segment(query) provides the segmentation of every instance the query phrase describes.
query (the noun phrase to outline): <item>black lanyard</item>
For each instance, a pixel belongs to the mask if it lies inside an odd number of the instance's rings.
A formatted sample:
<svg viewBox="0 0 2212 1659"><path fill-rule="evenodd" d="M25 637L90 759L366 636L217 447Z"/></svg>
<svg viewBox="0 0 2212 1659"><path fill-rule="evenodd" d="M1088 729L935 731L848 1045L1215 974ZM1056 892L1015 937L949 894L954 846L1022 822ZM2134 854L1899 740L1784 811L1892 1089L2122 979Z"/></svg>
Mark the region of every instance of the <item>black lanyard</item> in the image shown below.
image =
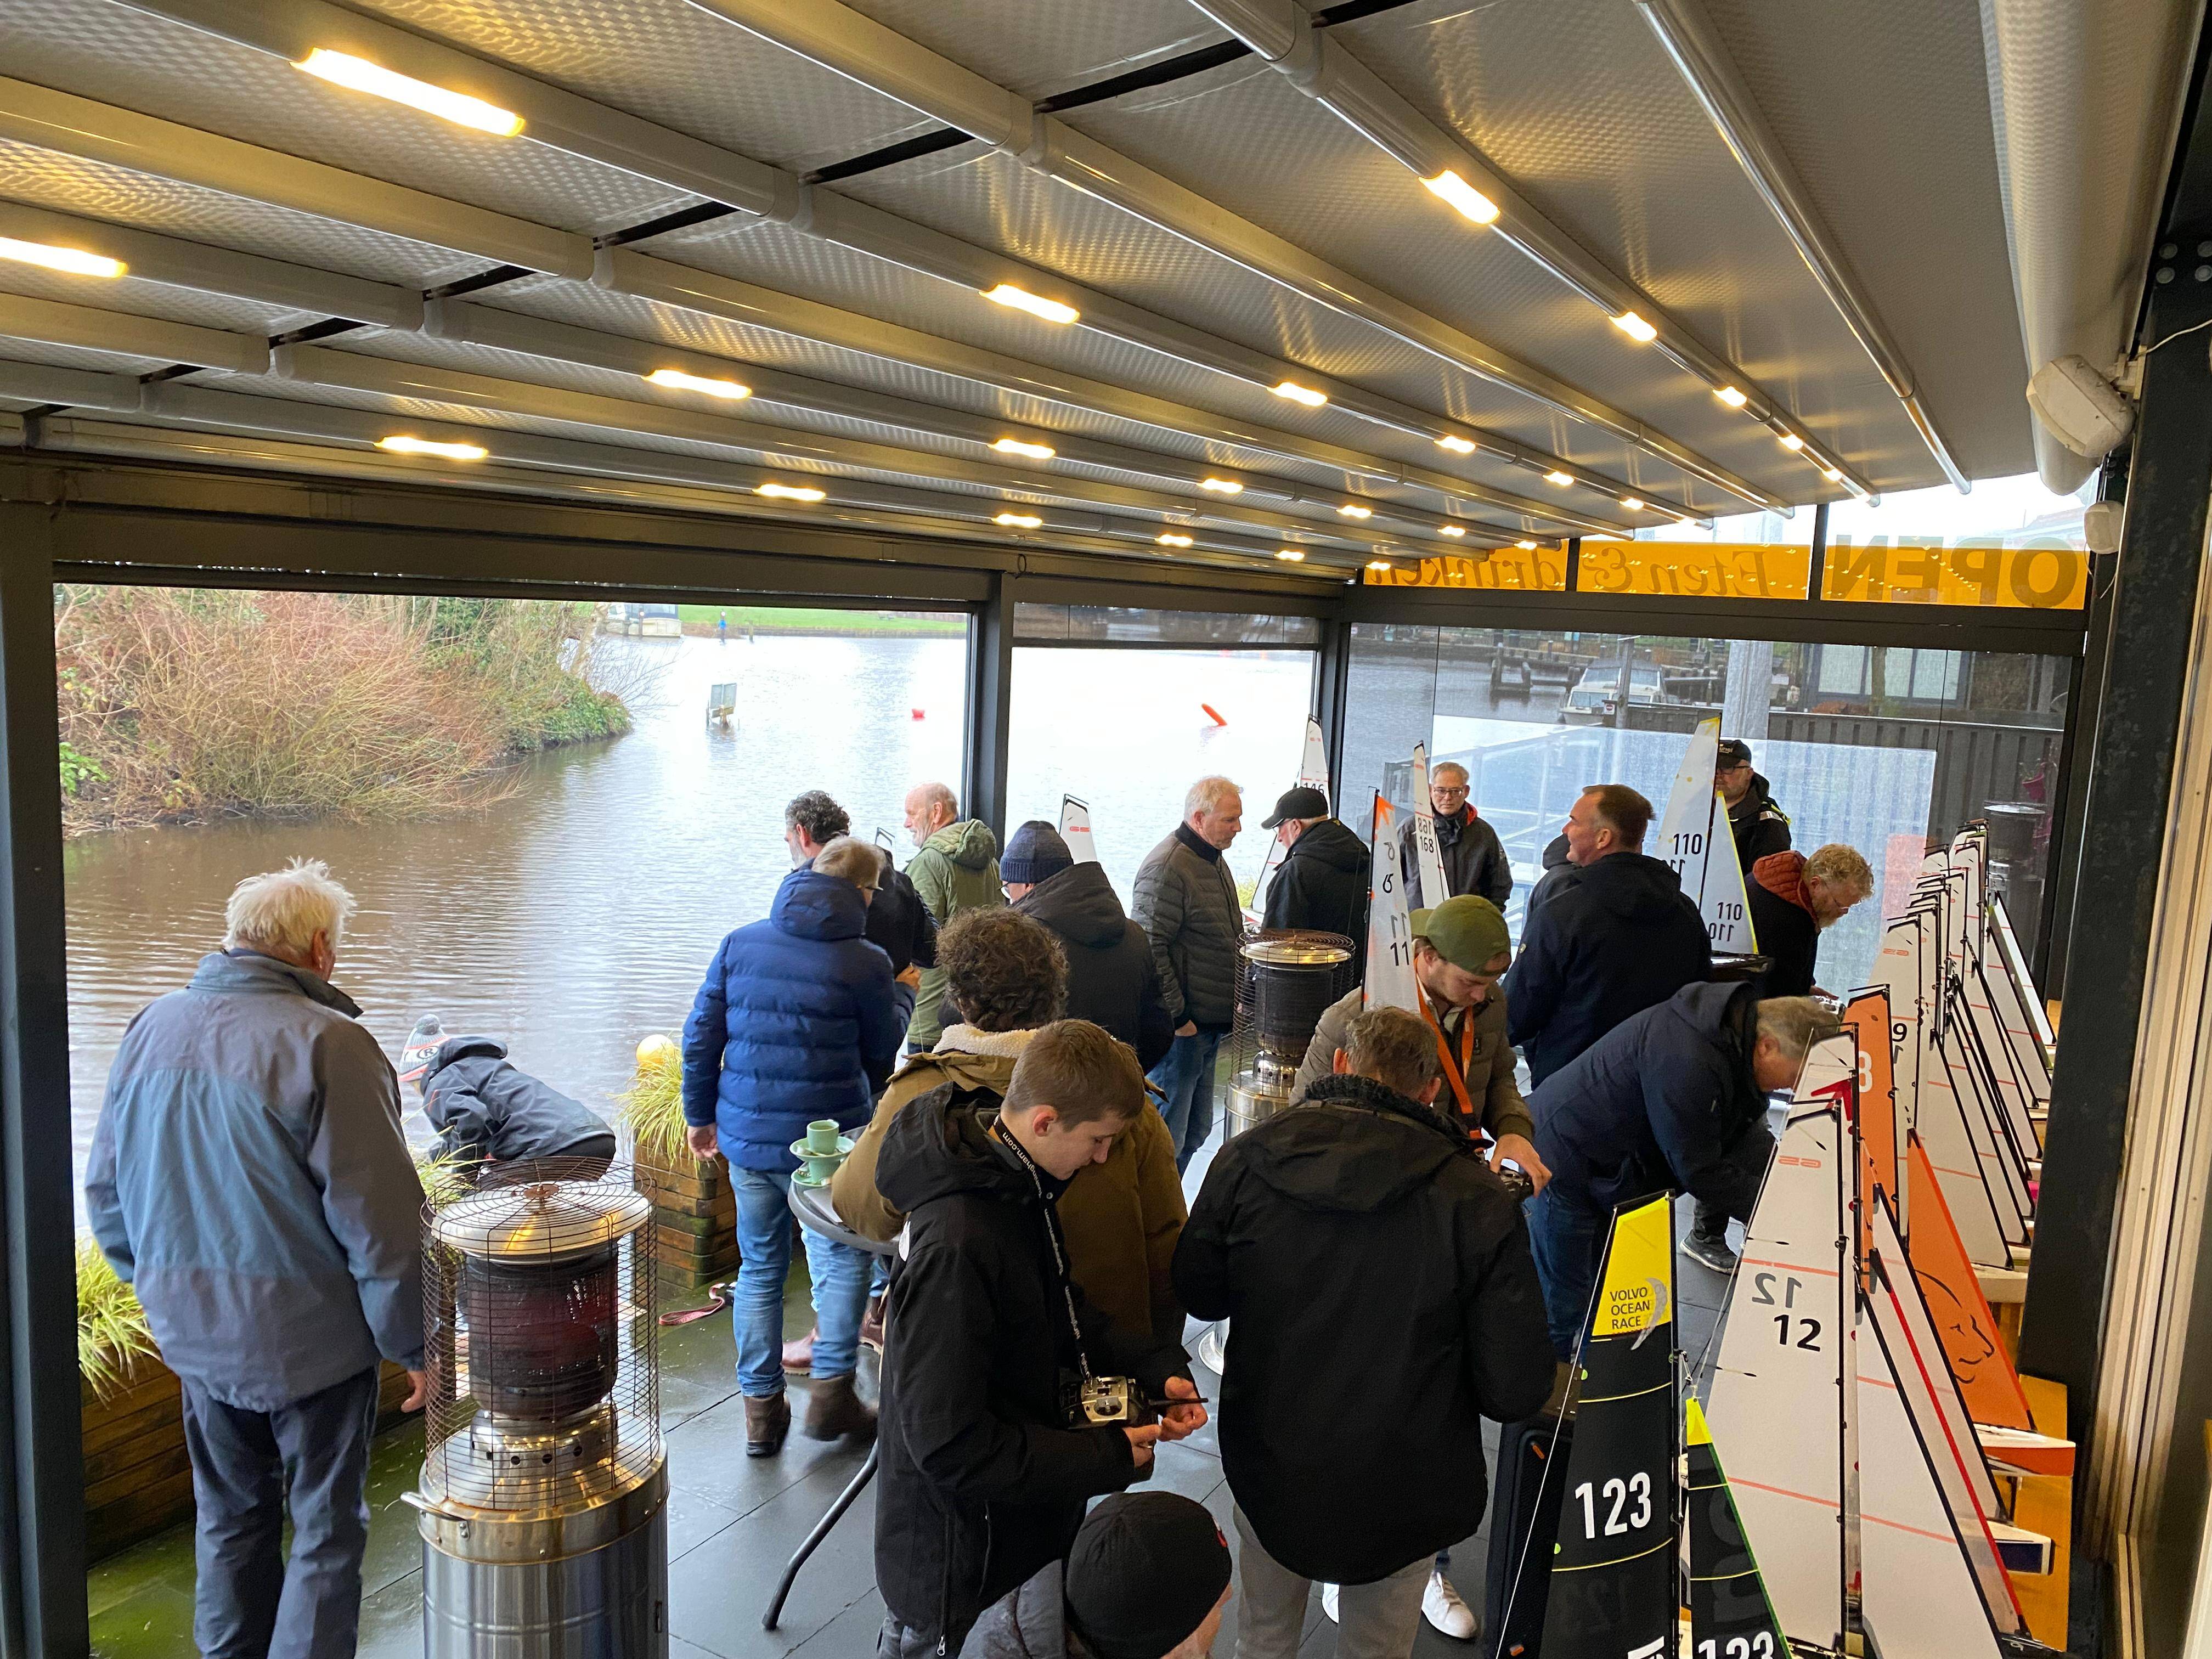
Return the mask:
<svg viewBox="0 0 2212 1659"><path fill-rule="evenodd" d="M1052 1252L1071 1334L1074 1342L1079 1367L1085 1381L1092 1379L1073 1293L1072 1278L1054 1200L1046 1191L1044 1171L1010 1129L996 1136L1001 1144L1010 1149L1030 1179L1038 1200L1046 1236Z"/></svg>

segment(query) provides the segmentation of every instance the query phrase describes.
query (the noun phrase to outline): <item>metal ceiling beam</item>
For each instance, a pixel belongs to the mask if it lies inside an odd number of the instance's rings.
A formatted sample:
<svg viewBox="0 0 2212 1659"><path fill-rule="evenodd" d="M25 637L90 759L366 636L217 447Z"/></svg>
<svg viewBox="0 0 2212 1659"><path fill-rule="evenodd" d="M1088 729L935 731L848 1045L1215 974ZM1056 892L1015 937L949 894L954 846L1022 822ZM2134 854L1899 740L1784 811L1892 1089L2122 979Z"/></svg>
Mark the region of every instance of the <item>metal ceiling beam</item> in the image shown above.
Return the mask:
<svg viewBox="0 0 2212 1659"><path fill-rule="evenodd" d="M1916 376L1851 266L1848 256L1813 204L1813 198L1771 127L1715 27L1694 0L1635 0L1638 9L1745 174L1791 240L1829 301L1889 386L1936 463L1961 494L1971 489L1971 483L1955 462L1918 392Z"/></svg>
<svg viewBox="0 0 2212 1659"><path fill-rule="evenodd" d="M1376 328L1455 368L1525 395L1565 416L1603 430L1744 501L1778 511L1790 504L1583 391L1359 279L1038 110L1026 100L834 0L689 0L691 4L997 146L1035 169L1243 267L1322 306Z"/></svg>
<svg viewBox="0 0 2212 1659"><path fill-rule="evenodd" d="M167 364L187 364L236 373L262 374L269 368L269 347L258 337L0 292L0 337L151 359Z"/></svg>
<svg viewBox="0 0 2212 1659"><path fill-rule="evenodd" d="M1297 89L1336 116L1359 136L1425 180L1453 171L1495 204L1499 216L1489 228L1611 319L1633 313L1657 331L1650 344L1713 392L1731 386L1747 395L1741 412L1777 432L1806 440L1794 455L1863 497L1873 495L1872 485L1807 438L1805 424L1740 367L1710 349L1644 289L1629 281L1531 204L1492 163L1456 134L1431 118L1337 40L1316 29L1311 15L1293 0L1190 0L1197 9L1242 40Z"/></svg>
<svg viewBox="0 0 2212 1659"><path fill-rule="evenodd" d="M1539 475L1565 469L1588 486L1613 497L1642 499L1671 516L1696 511L1650 489L1631 486L1500 434L1421 410L1239 344L801 179L796 175L584 98L457 47L316 0L121 0L135 9L208 33L236 45L296 61L319 45L342 50L493 102L525 118L524 136L583 158L707 196L737 210L980 293L1006 282L1078 310L1082 327L1262 389L1294 378L1325 392L1338 410L1432 443L1449 438Z"/></svg>
<svg viewBox="0 0 2212 1659"><path fill-rule="evenodd" d="M14 79L0 78L0 137L248 200L258 201L533 270L577 278L589 277L593 252L590 237L564 232L177 124Z"/></svg>

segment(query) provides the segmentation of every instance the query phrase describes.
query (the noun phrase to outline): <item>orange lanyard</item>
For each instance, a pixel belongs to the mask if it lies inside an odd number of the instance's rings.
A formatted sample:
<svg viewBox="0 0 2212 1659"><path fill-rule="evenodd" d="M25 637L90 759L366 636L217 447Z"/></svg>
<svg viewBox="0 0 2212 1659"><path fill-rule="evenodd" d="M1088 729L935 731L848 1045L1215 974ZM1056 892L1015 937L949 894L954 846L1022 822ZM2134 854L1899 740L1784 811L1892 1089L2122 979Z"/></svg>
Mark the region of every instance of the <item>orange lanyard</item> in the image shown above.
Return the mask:
<svg viewBox="0 0 2212 1659"><path fill-rule="evenodd" d="M1472 1057L1474 1012L1472 1008L1463 1012L1460 1040L1461 1053L1456 1066L1440 1025L1432 1011L1425 992L1417 994L1421 1014L1434 1033L1443 1068L1463 1115L1472 1119L1476 1115L1465 1081L1464 1072Z"/></svg>

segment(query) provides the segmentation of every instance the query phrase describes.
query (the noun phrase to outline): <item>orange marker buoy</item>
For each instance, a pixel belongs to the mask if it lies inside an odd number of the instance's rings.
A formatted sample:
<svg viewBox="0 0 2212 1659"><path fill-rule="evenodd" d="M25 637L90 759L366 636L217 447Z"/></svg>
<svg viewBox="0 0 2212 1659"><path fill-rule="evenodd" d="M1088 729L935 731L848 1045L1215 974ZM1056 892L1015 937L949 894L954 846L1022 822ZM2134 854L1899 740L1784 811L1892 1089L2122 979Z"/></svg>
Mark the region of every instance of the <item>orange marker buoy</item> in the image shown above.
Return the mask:
<svg viewBox="0 0 2212 1659"><path fill-rule="evenodd" d="M1201 702L1201 708L1212 720L1216 726L1225 726L1227 721L1212 705Z"/></svg>
<svg viewBox="0 0 2212 1659"><path fill-rule="evenodd" d="M916 708L910 710L910 718L915 720L921 720L926 719L925 709Z"/></svg>

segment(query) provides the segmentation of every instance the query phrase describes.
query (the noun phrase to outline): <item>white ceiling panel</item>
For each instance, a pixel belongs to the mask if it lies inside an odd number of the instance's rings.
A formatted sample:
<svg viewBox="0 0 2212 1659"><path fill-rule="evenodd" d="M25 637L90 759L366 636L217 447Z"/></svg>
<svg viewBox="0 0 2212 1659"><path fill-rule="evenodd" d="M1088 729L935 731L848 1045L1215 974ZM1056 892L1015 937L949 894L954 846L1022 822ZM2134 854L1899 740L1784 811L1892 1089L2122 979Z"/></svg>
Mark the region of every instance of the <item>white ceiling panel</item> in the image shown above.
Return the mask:
<svg viewBox="0 0 2212 1659"><path fill-rule="evenodd" d="M1034 100L1132 70L1229 37L1187 0L1044 0L1009 8L1000 0L857 0L854 9Z"/></svg>
<svg viewBox="0 0 2212 1659"><path fill-rule="evenodd" d="M245 300L210 295L126 276L113 280L66 275L13 262L0 263L0 290L45 300L266 337L323 320L321 316Z"/></svg>
<svg viewBox="0 0 2212 1659"><path fill-rule="evenodd" d="M120 353L111 353L0 337L0 362L29 363L110 374L146 374L170 366L163 361Z"/></svg>

